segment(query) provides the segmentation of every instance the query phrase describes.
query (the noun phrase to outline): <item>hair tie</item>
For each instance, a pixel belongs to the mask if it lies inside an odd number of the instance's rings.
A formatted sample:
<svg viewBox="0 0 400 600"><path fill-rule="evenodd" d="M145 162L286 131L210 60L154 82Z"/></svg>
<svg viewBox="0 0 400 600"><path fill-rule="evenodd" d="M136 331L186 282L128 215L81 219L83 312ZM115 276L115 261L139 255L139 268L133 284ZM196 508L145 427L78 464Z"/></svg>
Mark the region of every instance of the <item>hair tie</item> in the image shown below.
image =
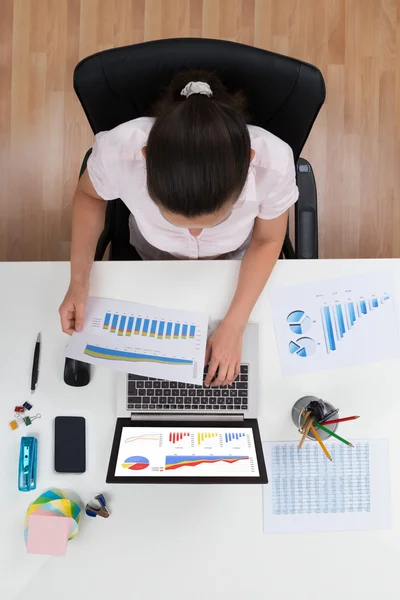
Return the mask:
<svg viewBox="0 0 400 600"><path fill-rule="evenodd" d="M205 95L211 97L213 93L208 83L200 81L193 82L189 82L182 90L180 94L186 97L186 100L190 96L194 94L198 94Z"/></svg>

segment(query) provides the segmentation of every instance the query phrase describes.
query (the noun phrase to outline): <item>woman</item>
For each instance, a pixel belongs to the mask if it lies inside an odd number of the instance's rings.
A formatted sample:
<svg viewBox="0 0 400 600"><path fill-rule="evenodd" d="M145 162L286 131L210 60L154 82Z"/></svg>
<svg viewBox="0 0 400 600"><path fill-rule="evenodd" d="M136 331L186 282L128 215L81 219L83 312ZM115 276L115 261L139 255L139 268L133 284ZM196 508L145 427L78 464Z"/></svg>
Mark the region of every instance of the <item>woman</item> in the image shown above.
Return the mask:
<svg viewBox="0 0 400 600"><path fill-rule="evenodd" d="M206 385L227 385L235 379L239 371L243 333L254 305L264 287L280 253L286 230L288 208L298 199L293 154L288 145L264 129L246 124L241 96L229 94L219 79L214 74L199 71L179 73L173 80L156 110L156 118L139 118L123 124L110 131L97 134L87 168L79 181L73 202L72 224L71 280L66 296L59 309L63 331L69 333L82 330L90 273L96 245L104 224L106 200L121 198L131 211L130 221L131 241L144 260L177 259L243 259L236 291L226 316L210 338L207 347L206 361L209 365Z"/></svg>

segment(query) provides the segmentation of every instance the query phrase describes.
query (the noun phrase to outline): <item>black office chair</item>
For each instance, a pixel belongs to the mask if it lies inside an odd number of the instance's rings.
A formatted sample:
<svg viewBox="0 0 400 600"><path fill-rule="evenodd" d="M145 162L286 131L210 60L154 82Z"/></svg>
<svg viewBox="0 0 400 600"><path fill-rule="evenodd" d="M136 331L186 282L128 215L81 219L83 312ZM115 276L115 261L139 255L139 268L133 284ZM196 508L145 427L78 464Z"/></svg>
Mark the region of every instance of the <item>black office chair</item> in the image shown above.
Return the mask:
<svg viewBox="0 0 400 600"><path fill-rule="evenodd" d="M199 68L217 73L230 91L243 90L247 97L252 124L263 127L288 143L293 150L300 196L295 206L295 250L287 234L283 247L283 253L286 258L318 258L317 193L311 165L299 156L325 98L325 84L321 73L316 67L292 58L256 48L232 42L210 39L181 38L159 40L103 51L83 59L76 67L74 73L74 88L94 133L111 129L129 120L150 114L151 107L177 71L189 68ZM108 202L104 229L97 246L95 259L100 261L110 243L110 260L136 260L141 258L129 242L129 210L120 199ZM82 164L81 175L86 167L89 150Z"/></svg>

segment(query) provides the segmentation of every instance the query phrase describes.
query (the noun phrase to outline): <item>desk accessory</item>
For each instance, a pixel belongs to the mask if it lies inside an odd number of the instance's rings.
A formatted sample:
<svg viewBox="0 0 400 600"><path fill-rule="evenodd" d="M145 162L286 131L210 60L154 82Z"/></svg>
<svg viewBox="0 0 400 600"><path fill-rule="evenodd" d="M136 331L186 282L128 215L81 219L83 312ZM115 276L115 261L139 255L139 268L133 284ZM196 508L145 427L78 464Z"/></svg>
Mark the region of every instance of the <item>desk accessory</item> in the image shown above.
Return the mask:
<svg viewBox="0 0 400 600"><path fill-rule="evenodd" d="M348 441L337 434L335 432L331 431L324 426L320 423L317 422L319 421L314 421L312 426L312 430L314 426L316 429L320 429L331 436L345 444L353 448L353 444L352 444ZM347 419L342 419L345 420Z"/></svg>
<svg viewBox="0 0 400 600"><path fill-rule="evenodd" d="M322 423L326 423L328 419L330 419L338 414L339 410L340 409L336 408L328 412L319 422Z"/></svg>
<svg viewBox="0 0 400 600"><path fill-rule="evenodd" d="M35 392L38 383L39 369L39 364L41 344L41 335L39 331L36 342L35 347L33 361L32 369L31 384L31 393Z"/></svg>
<svg viewBox="0 0 400 600"><path fill-rule="evenodd" d="M304 396L297 401L293 406L292 411L292 418L293 422L299 431L300 429L303 434L303 429L305 417L303 416L303 412L306 413L312 411L314 415L314 421L323 422L324 416L334 413L338 410L330 403L314 396ZM336 431L338 427L338 423L325 427L329 430L329 434L322 430L319 434L322 440L329 438L331 433ZM315 440L315 438L310 427L310 431L306 434L307 439Z"/></svg>
<svg viewBox="0 0 400 600"><path fill-rule="evenodd" d="M323 420L319 422L319 424L324 423L322 424L327 425L344 422L352 420L355 420L361 417L357 416L352 416L350 417L346 417L338 419L332 420L325 420L326 418Z"/></svg>
<svg viewBox="0 0 400 600"><path fill-rule="evenodd" d="M25 401L20 407L19 405L14 407L14 419L8 423L12 430L16 430L23 422L27 426L31 425L33 420L41 418L40 414L30 417L24 413L27 411L29 411L32 409L33 405Z"/></svg>
<svg viewBox="0 0 400 600"><path fill-rule="evenodd" d="M41 418L41 414L39 413L36 415L31 417L27 416L23 418L23 421L25 424L27 426L31 425L33 420L39 419Z"/></svg>
<svg viewBox="0 0 400 600"><path fill-rule="evenodd" d="M322 441L320 436L316 430L313 424L311 422L311 430L316 440L320 446L324 453L328 459L328 460L332 461L332 458L330 454Z"/></svg>
<svg viewBox="0 0 400 600"><path fill-rule="evenodd" d="M308 434L313 422L314 417L311 411L304 413L303 434L298 446L298 450L300 450Z"/></svg>
<svg viewBox="0 0 400 600"><path fill-rule="evenodd" d="M73 539L77 534L80 514L81 510L77 503L67 498L65 494L61 491L56 489L49 489L35 500L28 508L25 521L24 534L28 553L59 555L65 554L67 541Z"/></svg>
<svg viewBox="0 0 400 600"><path fill-rule="evenodd" d="M25 492L36 489L37 463L37 455L38 443L36 438L32 437L22 437L20 445L19 465L18 482L18 490Z"/></svg>
<svg viewBox="0 0 400 600"><path fill-rule="evenodd" d="M340 436L335 432L339 423L354 420L359 416L353 416L328 420L334 415L338 413L338 409L334 408L331 404L312 396L305 396L297 401L292 408L292 420L298 427L299 431L302 435L298 448L299 451L302 447L306 438L317 441L327 458L333 460L323 441L332 437L349 447L353 447L352 443Z"/></svg>
<svg viewBox="0 0 400 600"><path fill-rule="evenodd" d="M107 507L106 501L104 495L101 493L94 497L93 501L86 504L85 511L86 515L90 517L94 517L99 516L107 519L111 515Z"/></svg>

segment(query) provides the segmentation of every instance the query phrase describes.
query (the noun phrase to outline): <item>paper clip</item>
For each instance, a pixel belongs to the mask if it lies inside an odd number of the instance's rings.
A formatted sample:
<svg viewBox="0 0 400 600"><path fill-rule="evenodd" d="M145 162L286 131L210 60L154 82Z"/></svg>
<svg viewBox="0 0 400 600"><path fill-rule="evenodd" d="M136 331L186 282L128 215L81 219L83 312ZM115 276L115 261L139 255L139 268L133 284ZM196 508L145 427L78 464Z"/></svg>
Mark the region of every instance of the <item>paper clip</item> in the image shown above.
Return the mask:
<svg viewBox="0 0 400 600"><path fill-rule="evenodd" d="M110 514L107 507L105 498L104 498L103 494L99 494L93 498L98 506L95 507L88 502L86 505L85 511L87 516L94 517L99 516L105 518L109 518Z"/></svg>
<svg viewBox="0 0 400 600"><path fill-rule="evenodd" d="M19 465L18 486L18 490L26 492L36 489L37 461L37 451L38 443L36 438L32 437L22 437L20 447Z"/></svg>

